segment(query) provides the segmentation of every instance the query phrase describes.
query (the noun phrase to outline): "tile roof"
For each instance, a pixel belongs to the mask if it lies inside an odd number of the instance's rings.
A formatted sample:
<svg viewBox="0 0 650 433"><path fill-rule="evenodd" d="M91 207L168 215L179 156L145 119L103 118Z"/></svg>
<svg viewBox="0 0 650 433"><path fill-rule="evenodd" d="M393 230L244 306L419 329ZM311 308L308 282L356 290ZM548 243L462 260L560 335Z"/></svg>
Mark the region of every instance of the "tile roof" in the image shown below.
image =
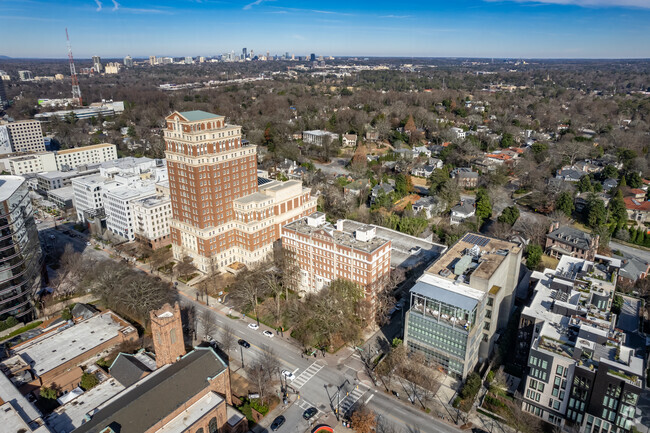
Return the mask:
<svg viewBox="0 0 650 433"><path fill-rule="evenodd" d="M633 210L645 212L650 212L650 201L646 200L647 201L639 201L632 197L625 197L624 200L625 205L628 210Z"/></svg>

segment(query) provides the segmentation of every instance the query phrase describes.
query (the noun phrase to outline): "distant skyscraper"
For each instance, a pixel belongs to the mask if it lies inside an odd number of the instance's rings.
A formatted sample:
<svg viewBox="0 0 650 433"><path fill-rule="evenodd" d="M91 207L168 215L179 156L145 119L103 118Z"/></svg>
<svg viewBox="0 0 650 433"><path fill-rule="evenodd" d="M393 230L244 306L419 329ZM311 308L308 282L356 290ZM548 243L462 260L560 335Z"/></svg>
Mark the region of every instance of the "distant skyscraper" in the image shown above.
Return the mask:
<svg viewBox="0 0 650 433"><path fill-rule="evenodd" d="M156 56L149 56L149 62L151 66L152 66L156 65Z"/></svg>
<svg viewBox="0 0 650 433"><path fill-rule="evenodd" d="M6 91L4 85L4 80L0 79L0 108L4 107L4 106L8 101L8 99L6 95Z"/></svg>
<svg viewBox="0 0 650 433"><path fill-rule="evenodd" d="M267 49L266 55L267 61L270 57L270 54L268 50Z"/></svg>
<svg viewBox="0 0 650 433"><path fill-rule="evenodd" d="M312 62L316 60L316 56L313 52L311 55L310 53L310 61L312 61Z"/></svg>
<svg viewBox="0 0 650 433"><path fill-rule="evenodd" d="M128 68L133 67L133 60L130 55L127 55L124 59L124 66Z"/></svg>
<svg viewBox="0 0 650 433"><path fill-rule="evenodd" d="M185 64L193 64L194 62L192 57L190 56L186 56L184 60Z"/></svg>
<svg viewBox="0 0 650 433"><path fill-rule="evenodd" d="M96 73L101 73L103 69L100 56L93 56L92 58L93 68Z"/></svg>
<svg viewBox="0 0 650 433"><path fill-rule="evenodd" d="M242 50L243 58L246 59L248 55L247 52L247 48L243 48Z"/></svg>
<svg viewBox="0 0 650 433"><path fill-rule="evenodd" d="M289 59L289 52L285 52L285 59Z"/></svg>
<svg viewBox="0 0 650 433"><path fill-rule="evenodd" d="M18 71L19 77L21 81L28 81L33 79L33 76L31 71L27 70L20 70L22 71Z"/></svg>

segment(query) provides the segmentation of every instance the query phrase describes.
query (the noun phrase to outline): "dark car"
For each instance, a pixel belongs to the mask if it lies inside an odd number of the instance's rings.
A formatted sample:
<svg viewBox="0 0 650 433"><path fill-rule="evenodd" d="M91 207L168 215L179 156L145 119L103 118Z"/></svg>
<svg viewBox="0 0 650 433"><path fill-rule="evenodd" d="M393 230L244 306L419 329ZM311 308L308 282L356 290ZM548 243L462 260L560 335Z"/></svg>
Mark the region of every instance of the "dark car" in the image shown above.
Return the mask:
<svg viewBox="0 0 650 433"><path fill-rule="evenodd" d="M240 339L239 341L238 339L238 344L244 347L245 348L250 348L250 342L249 344L246 340Z"/></svg>
<svg viewBox="0 0 650 433"><path fill-rule="evenodd" d="M305 410L303 414L303 418L306 420L308 420L318 413L318 411L315 407L311 407L306 410Z"/></svg>
<svg viewBox="0 0 650 433"><path fill-rule="evenodd" d="M278 430L285 422L286 420L284 416L281 415L276 418L275 419L271 425L271 430L274 431Z"/></svg>

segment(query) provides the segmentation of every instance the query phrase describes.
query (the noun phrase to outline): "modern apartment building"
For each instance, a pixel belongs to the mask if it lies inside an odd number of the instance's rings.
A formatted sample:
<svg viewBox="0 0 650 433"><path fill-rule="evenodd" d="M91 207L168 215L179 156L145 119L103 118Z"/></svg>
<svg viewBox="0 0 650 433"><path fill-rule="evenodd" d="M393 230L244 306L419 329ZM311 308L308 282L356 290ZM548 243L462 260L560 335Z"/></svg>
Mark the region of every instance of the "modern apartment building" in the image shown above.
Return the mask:
<svg viewBox="0 0 650 433"><path fill-rule="evenodd" d="M531 304L522 310L515 353L520 355L526 370L522 404L524 410L552 424L583 432L628 432L635 423L636 408L643 385L644 371L643 346L637 350L626 345L626 332L616 327L616 316L610 312L615 290L616 275L620 266L620 260L596 255L595 262L564 255L555 270L547 269L543 272L534 272L532 278L537 281Z"/></svg>
<svg viewBox="0 0 650 433"><path fill-rule="evenodd" d="M103 191L103 203L106 216L106 228L112 233L130 241L135 240L135 235L136 219L133 211L134 203L139 200L156 196L154 182L137 181Z"/></svg>
<svg viewBox="0 0 650 433"><path fill-rule="evenodd" d="M300 276L298 282L298 290L309 292L317 292L336 279L345 279L356 283L364 289L372 301L377 291L382 289L390 275L391 253L391 241L377 236L373 226L363 226L350 233L338 230L326 221L324 212L316 212L308 216L290 223L282 227L282 247L293 254L294 258L300 269Z"/></svg>
<svg viewBox="0 0 650 433"><path fill-rule="evenodd" d="M15 156L8 156L0 161L4 165L5 169L13 175L21 175L33 173L39 173L49 171L56 171L57 169L55 155L50 152L37 152L39 153L34 153Z"/></svg>
<svg viewBox="0 0 650 433"><path fill-rule="evenodd" d="M465 378L479 362L487 358L492 351L498 335L497 331L506 327L514 302L514 293L518 280L522 249L518 244L480 235L469 233L451 247L434 262L418 280L410 291L410 307L405 319L405 343L411 351L421 351L427 359L437 362L450 372Z"/></svg>
<svg viewBox="0 0 650 433"><path fill-rule="evenodd" d="M8 132L13 152L35 151L34 152L46 151L45 147L43 133L41 123L36 120L26 120L22 121L19 121L7 123L6 125Z"/></svg>
<svg viewBox="0 0 650 433"><path fill-rule="evenodd" d="M258 262L266 258L272 251L273 243L280 238L280 227L288 222L313 213L316 208L316 201L299 181L270 182L258 187L257 168L257 146L242 143L240 126L226 124L225 117L201 111L175 112L166 118L167 127L164 132L169 183L173 216L170 225L174 257L179 260L186 256L192 257L195 265L202 272L223 269L236 262L246 265Z"/></svg>
<svg viewBox="0 0 650 433"><path fill-rule="evenodd" d="M30 320L33 310L33 297L40 288L42 263L42 254L37 230L33 216L33 210L26 181L20 176L0 176L0 230L2 234L0 241L1 256L0 261L0 320L5 320L8 316L13 316L22 321Z"/></svg>
<svg viewBox="0 0 650 433"><path fill-rule="evenodd" d="M159 195L156 188L156 196L150 197L133 202L133 212L135 220L135 238L155 249L170 245L171 241L170 234L170 222L172 215L171 200L169 196Z"/></svg>
<svg viewBox="0 0 650 433"><path fill-rule="evenodd" d="M107 190L120 186L121 184L115 181L111 181L100 175L93 175L89 176L79 177L71 180L74 196L74 207L77 213L77 220L81 222L87 222L89 217L103 211L103 193Z"/></svg>
<svg viewBox="0 0 650 433"><path fill-rule="evenodd" d="M98 173L99 169L98 165L92 166L80 166L76 169L67 171L48 171L36 174L37 182L37 190L43 194L56 189L67 187L72 185L72 180L79 177L91 175Z"/></svg>
<svg viewBox="0 0 650 433"><path fill-rule="evenodd" d="M81 165L92 164L97 164L109 161L116 160L118 157L116 149L116 145L108 143L100 144L61 150L56 153L56 164L58 170L66 170L73 169Z"/></svg>

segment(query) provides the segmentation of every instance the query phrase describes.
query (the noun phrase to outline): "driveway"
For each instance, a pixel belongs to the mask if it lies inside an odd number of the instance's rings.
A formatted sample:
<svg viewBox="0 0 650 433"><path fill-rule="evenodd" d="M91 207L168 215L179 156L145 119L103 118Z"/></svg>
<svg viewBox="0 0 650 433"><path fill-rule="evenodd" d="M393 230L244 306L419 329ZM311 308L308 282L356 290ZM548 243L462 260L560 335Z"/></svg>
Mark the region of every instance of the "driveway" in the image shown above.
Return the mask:
<svg viewBox="0 0 650 433"><path fill-rule="evenodd" d="M322 171L327 174L339 175L340 174L348 174L348 171L345 167L349 160L344 158L333 158L329 164L315 163L314 162L314 166Z"/></svg>

